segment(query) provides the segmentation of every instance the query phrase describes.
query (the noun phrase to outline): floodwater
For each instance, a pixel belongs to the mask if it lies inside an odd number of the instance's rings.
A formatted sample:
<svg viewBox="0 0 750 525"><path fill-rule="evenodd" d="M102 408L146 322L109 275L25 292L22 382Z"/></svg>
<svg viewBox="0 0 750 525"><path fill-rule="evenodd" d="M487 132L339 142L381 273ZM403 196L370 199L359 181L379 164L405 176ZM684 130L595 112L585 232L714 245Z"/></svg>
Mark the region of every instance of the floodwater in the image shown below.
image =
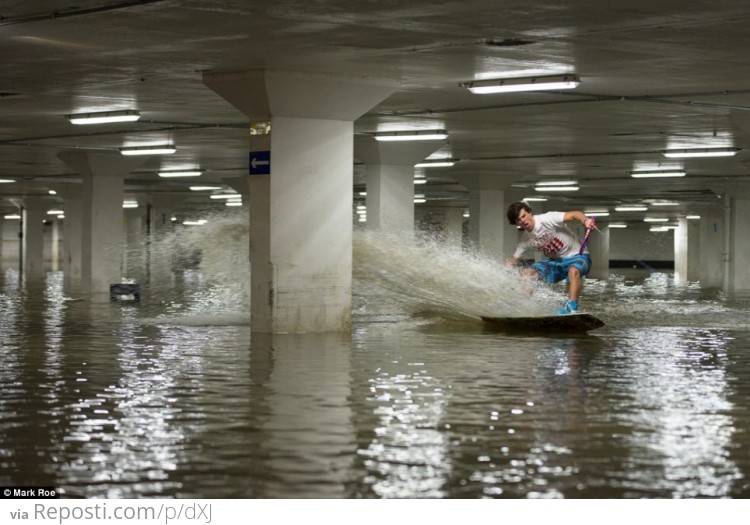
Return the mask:
<svg viewBox="0 0 750 525"><path fill-rule="evenodd" d="M588 280L581 306L604 320L607 326L587 334L508 334L490 330L475 316L538 313L556 308L563 290L537 289L530 297L510 270L429 243L416 248L360 239L355 246L355 287L352 334L251 335L243 293L204 267L183 268L137 305L66 296L61 272L49 272L43 286L24 287L15 268L3 268L0 282L0 485L55 486L67 497L316 498L744 498L750 497L750 303L732 301L693 283L678 286L670 273L615 269L608 281Z"/></svg>

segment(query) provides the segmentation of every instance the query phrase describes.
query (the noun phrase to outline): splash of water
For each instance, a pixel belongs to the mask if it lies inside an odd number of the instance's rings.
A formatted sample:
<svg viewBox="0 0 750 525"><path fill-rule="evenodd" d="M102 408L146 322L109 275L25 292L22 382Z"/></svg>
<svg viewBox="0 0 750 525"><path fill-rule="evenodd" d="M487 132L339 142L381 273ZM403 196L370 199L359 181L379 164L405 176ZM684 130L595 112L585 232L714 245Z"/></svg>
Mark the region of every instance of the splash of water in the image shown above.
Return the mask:
<svg viewBox="0 0 750 525"><path fill-rule="evenodd" d="M166 312L156 318L147 320L156 324L167 324L203 326L248 324L250 317L249 225L247 211L241 209L236 211L217 213L206 217L207 221L203 226L179 226L153 237L148 243L149 269L146 289L151 297L166 303ZM173 300L175 288L182 290L182 297Z"/></svg>
<svg viewBox="0 0 750 525"><path fill-rule="evenodd" d="M505 266L503 262L482 255L474 251L464 251L459 242L425 236L387 234L365 231L355 231L353 248L353 294L370 306L388 303L411 315L426 314L452 319L492 317L552 315L564 297L559 291L523 279L518 269ZM163 324L243 324L249 321L250 300L249 223L246 213L239 212L229 215L225 213L210 217L205 225L194 227L178 227L151 240L149 247L152 275L148 285L151 295L168 297L177 275L186 297L178 303L167 304L166 312L153 321ZM170 279L154 279L157 261L168 265Z"/></svg>
<svg viewBox="0 0 750 525"><path fill-rule="evenodd" d="M464 251L458 242L427 237L414 238L407 236L364 231L357 231L354 237L354 270L360 296L379 287L388 291L401 306L413 313L426 313L455 318L499 317L552 315L563 299L561 292L522 278L518 269L505 266L504 262L489 258L473 251Z"/></svg>

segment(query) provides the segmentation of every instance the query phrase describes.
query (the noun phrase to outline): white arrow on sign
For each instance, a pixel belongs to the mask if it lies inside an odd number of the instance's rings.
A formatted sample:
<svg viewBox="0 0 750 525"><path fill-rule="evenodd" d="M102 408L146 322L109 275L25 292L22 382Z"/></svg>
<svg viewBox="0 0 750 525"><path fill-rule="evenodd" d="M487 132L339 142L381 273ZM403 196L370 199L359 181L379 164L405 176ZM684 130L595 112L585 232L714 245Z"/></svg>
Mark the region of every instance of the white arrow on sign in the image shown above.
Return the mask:
<svg viewBox="0 0 750 525"><path fill-rule="evenodd" d="M260 166L266 166L270 164L270 160L259 160L255 158L251 158L251 166L252 168L256 168Z"/></svg>

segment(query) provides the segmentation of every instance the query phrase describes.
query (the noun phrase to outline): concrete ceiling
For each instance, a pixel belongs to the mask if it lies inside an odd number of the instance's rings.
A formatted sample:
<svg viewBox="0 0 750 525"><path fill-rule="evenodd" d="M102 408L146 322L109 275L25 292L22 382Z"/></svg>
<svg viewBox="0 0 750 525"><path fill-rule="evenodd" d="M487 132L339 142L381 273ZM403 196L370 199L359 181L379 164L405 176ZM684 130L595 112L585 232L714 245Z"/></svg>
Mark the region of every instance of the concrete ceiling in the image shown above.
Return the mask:
<svg viewBox="0 0 750 525"><path fill-rule="evenodd" d="M397 128L447 128L451 138L438 153L461 160L453 167L426 169L429 182L417 190L427 194L429 205L466 206L467 196L462 177L479 175L517 186L519 196L533 195L536 180L577 179L581 189L550 204L579 208L661 199L678 200L680 205L661 214L699 213L729 187L750 181L750 3L724 0L596 2L589 0L546 1L484 0L377 1L337 0L294 1L106 0L48 1L20 0L0 2L0 177L16 181L0 185L0 208L8 214L19 197L47 194L48 190L78 183L77 174L57 157L62 150L84 148L111 150L141 142L174 141L179 152L151 159L127 179L126 195L144 202L153 194L183 196L182 207L218 205L186 188L198 179L159 179L156 171L196 165L206 170L199 182L219 182L246 175L248 169L249 119L203 84L203 73L274 69L398 78L403 87L354 123L357 134ZM577 73L583 82L577 89L565 92L473 95L458 84L472 79L561 73ZM660 152L666 148L732 146L743 149L732 158L679 161L689 174L681 179L631 179L627 173L638 166L670 165ZM68 114L120 109L138 110L143 117L136 123L74 127L63 117ZM364 190L363 168L355 164L355 190ZM641 220L625 213L610 218Z"/></svg>

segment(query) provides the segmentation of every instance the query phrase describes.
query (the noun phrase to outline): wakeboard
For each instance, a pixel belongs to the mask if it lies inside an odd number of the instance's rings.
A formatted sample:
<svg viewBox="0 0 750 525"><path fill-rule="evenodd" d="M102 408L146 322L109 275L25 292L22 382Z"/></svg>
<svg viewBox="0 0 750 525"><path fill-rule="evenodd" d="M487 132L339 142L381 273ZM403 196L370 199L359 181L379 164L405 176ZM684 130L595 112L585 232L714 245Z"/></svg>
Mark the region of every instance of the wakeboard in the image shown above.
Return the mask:
<svg viewBox="0 0 750 525"><path fill-rule="evenodd" d="M483 321L495 328L508 331L521 331L538 332L551 331L574 332L587 332L602 327L605 323L591 314L585 313L578 313L576 314L571 314L547 316L523 317L482 317Z"/></svg>

